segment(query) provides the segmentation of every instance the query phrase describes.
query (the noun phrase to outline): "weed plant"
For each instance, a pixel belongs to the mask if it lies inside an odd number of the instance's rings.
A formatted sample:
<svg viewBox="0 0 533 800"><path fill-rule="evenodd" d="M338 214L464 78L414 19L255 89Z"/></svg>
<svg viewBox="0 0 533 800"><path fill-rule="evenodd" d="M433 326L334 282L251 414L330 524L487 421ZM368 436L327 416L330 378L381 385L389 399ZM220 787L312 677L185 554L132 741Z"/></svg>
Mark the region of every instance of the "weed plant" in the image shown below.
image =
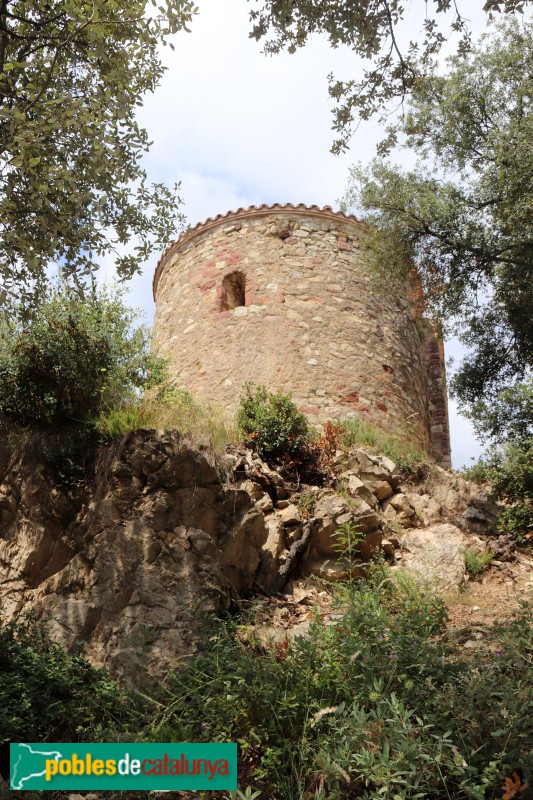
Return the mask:
<svg viewBox="0 0 533 800"><path fill-rule="evenodd" d="M8 742L69 741L105 741L138 720L133 712L136 705L130 693L123 689L103 671L95 668L79 654L69 653L49 638L44 623L27 614L4 624L0 617L0 762L2 766L0 773L8 774L4 767L8 759Z"/></svg>
<svg viewBox="0 0 533 800"><path fill-rule="evenodd" d="M486 549L480 552L466 549L463 552L465 560L465 565L469 575L476 577L482 574L488 567L494 556Z"/></svg>
<svg viewBox="0 0 533 800"><path fill-rule="evenodd" d="M341 524L337 529L335 540L333 547L338 554L339 562L345 566L347 575L346 582L349 587L353 587L353 582L357 579L353 576L360 574L360 567L362 563L360 550L361 545L365 538L365 534L356 526L350 521Z"/></svg>

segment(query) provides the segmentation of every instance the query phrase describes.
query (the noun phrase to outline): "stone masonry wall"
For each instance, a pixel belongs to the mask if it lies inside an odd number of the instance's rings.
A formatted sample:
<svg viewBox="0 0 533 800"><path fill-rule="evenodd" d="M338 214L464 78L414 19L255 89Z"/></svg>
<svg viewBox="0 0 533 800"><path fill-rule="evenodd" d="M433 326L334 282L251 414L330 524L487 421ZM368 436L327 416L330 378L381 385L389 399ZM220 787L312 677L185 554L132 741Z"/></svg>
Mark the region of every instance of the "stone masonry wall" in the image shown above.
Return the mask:
<svg viewBox="0 0 533 800"><path fill-rule="evenodd" d="M330 419L362 418L392 432L402 433L429 449L444 463L449 463L449 440L442 434L444 414L447 432L446 401L443 383L435 380L429 381L428 368L442 378L442 351L430 330L415 318L407 297L396 298L375 288L360 264L358 240L362 226L355 218L317 207L265 206L241 210L208 221L185 233L162 257L154 278L155 315L153 348L169 359L179 384L197 396L232 413L236 410L241 389L246 381L292 392L294 400L315 424ZM440 430L432 442L432 409L438 407Z"/></svg>

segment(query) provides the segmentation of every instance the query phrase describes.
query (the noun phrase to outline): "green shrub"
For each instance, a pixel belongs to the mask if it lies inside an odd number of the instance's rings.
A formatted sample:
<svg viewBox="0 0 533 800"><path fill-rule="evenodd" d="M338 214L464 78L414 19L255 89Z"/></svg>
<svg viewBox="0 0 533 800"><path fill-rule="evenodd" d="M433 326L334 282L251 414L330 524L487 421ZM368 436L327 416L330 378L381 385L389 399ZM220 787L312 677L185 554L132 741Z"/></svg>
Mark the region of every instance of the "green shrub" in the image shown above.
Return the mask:
<svg viewBox="0 0 533 800"><path fill-rule="evenodd" d="M511 443L505 446L492 447L477 463L463 471L466 478L478 483L490 483L497 497L512 502L522 501L526 498L533 501L533 437L519 442Z"/></svg>
<svg viewBox="0 0 533 800"><path fill-rule="evenodd" d="M203 647L157 689L147 704L141 705L143 691L127 694L78 656L69 655L46 639L40 626L26 619L0 628L0 741L65 740L113 741L118 730L133 730L140 741L239 742L239 770L244 785L252 784L265 800L344 800L352 796L370 800L501 800L503 780L517 772L522 787L533 779L533 700L530 690L533 674L533 607L525 603L514 618L489 629L476 652L454 646L446 632L446 610L440 599L418 589L380 561L375 563L367 580L340 586L335 615L327 621L317 615L305 638L267 643L255 635L246 618L206 622Z"/></svg>
<svg viewBox="0 0 533 800"><path fill-rule="evenodd" d="M509 534L520 544L532 543L533 539L533 504L531 500L525 500L506 509L501 513L498 522L498 532L504 534Z"/></svg>
<svg viewBox="0 0 533 800"><path fill-rule="evenodd" d="M498 800L504 778L515 770L530 784L533 763L530 719L533 711L530 692L532 643L531 606L525 605L517 618L488 632L484 643L476 653L456 648L446 636L446 614L442 601L399 579L382 563L375 564L368 580L341 585L334 625L316 617L306 637L264 645L247 625L217 622L207 629L202 651L168 678L158 709L142 734L146 740L238 741L243 778L261 792L265 800L303 800L307 798L390 800Z"/></svg>
<svg viewBox="0 0 533 800"><path fill-rule="evenodd" d="M340 800L358 791L368 799L394 798L400 800L411 798L445 797L437 787L443 791L446 783L453 793L453 784L458 787L469 775L456 744L440 732L436 732L433 725L422 720L414 710L408 708L394 693L387 697L382 691L382 681L377 680L374 689L374 701L368 709L361 703L342 704L330 715L325 716L320 724L321 732L317 760L330 788L329 796Z"/></svg>
<svg viewBox="0 0 533 800"><path fill-rule="evenodd" d="M467 571L470 575L477 576L481 574L490 564L494 556L486 549L479 553L475 551L465 549L463 552L465 560L465 564Z"/></svg>
<svg viewBox="0 0 533 800"><path fill-rule="evenodd" d="M491 475L489 471L488 465L482 457L478 462L467 467L463 467L460 471L466 480L468 480L479 485L489 483L491 479Z"/></svg>
<svg viewBox="0 0 533 800"><path fill-rule="evenodd" d="M163 378L164 362L149 353L149 334L146 328L133 326L140 315L123 304L120 293L102 290L83 300L69 288L63 285L48 291L37 307L26 313L21 309L18 316L4 317L0 323L0 413L22 426L38 426L79 425L96 416L102 408L110 408L134 397L139 389Z"/></svg>
<svg viewBox="0 0 533 800"><path fill-rule="evenodd" d="M493 496L512 505L503 511L498 521L498 533L509 533L521 544L529 540L528 534L533 530L533 437L519 442L514 442L504 446L491 448L477 463L463 471L466 478L477 483L489 483L492 487Z"/></svg>
<svg viewBox="0 0 533 800"><path fill-rule="evenodd" d="M131 719L130 702L114 681L110 680L106 673L93 667L81 656L67 653L63 648L49 639L42 624L28 616L0 625L0 750L5 750L10 741L76 741L85 738L93 741Z"/></svg>
<svg viewBox="0 0 533 800"><path fill-rule="evenodd" d="M414 481L421 481L431 472L431 464L428 456L406 442L404 438L391 434L387 434L376 427L361 420L355 419L342 422L342 440L345 447L350 448L356 446L368 446L385 455L395 462L406 479Z"/></svg>
<svg viewBox="0 0 533 800"><path fill-rule="evenodd" d="M298 410L290 395L281 392L271 393L263 386L254 387L250 384L246 384L241 398L238 416L238 424L244 435L246 444L257 452L263 458L277 458L285 453L296 455L306 447L310 438L310 429L306 416Z"/></svg>

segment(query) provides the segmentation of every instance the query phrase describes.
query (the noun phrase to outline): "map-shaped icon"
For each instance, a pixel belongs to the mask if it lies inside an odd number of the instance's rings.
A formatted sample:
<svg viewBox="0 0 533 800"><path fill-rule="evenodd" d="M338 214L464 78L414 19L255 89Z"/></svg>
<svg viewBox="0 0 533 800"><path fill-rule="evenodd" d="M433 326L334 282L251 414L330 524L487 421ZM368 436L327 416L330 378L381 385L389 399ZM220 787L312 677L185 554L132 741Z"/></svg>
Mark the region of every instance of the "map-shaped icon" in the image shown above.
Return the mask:
<svg viewBox="0 0 533 800"><path fill-rule="evenodd" d="M49 751L42 749L37 749L28 744L18 743L15 747L11 746L11 761L12 765L11 774L11 790L19 790L30 788L23 785L34 778L41 778L45 776L46 770L46 762L52 759L56 761L62 758L62 754L57 751Z"/></svg>

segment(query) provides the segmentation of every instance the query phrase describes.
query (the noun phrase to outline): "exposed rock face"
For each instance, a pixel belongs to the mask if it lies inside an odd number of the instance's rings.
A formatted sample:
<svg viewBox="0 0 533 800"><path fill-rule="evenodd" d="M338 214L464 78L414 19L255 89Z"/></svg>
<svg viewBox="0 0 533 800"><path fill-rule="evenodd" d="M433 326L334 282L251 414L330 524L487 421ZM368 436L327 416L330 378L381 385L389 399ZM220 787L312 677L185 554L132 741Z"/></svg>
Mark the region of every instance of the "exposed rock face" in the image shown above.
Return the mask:
<svg viewBox="0 0 533 800"><path fill-rule="evenodd" d="M263 512L253 502L252 497L246 496L241 500L242 506L234 505L233 500L234 491L226 490L226 522L222 522L223 527L227 526L226 531L220 536L219 545L222 552L221 564L225 574L229 579L233 587L240 593L249 591L252 587L259 563L262 548L267 539L268 533Z"/></svg>
<svg viewBox="0 0 533 800"><path fill-rule="evenodd" d="M280 568L284 562L284 555L288 548L288 538L282 518L279 514L274 513L268 517L266 522L268 532L267 539L261 553L261 562L257 579L259 585L267 588L272 586Z"/></svg>
<svg viewBox="0 0 533 800"><path fill-rule="evenodd" d="M416 511L407 494L400 492L387 499L383 503L382 507L384 512L385 518L389 521L393 522L402 527L415 527L417 523Z"/></svg>
<svg viewBox="0 0 533 800"><path fill-rule="evenodd" d="M380 518L377 512L373 511L369 505L361 500L352 501L341 497L333 492L325 493L318 501L315 508L315 516L318 521L312 543L318 554L324 556L339 556L341 548L337 532L340 525L350 522L354 531L360 534L361 542L359 546L362 558L367 560L373 547L379 549L381 541ZM370 534L375 534L374 539L370 543Z"/></svg>
<svg viewBox="0 0 533 800"><path fill-rule="evenodd" d="M430 483L431 497L445 509L448 515L456 515L462 513L470 504L473 494L473 485L460 475L456 473L451 473L436 466ZM479 494L479 487L475 487L474 494Z"/></svg>
<svg viewBox="0 0 533 800"><path fill-rule="evenodd" d="M356 469L360 478L371 492L376 496L378 500L382 501L389 497L393 494L399 483L399 471L395 464L389 459L383 456L374 456L361 449L357 449L354 453L350 465L352 469Z"/></svg>
<svg viewBox="0 0 533 800"><path fill-rule="evenodd" d="M267 533L264 517L248 493L224 489L217 473L204 456L179 441L178 437L140 431L130 436L100 492L87 497L80 508L69 506L64 497L50 487L41 468L27 472L22 461L10 471L1 487L0 584L3 612L11 615L28 607L51 616L50 626L55 636L69 647L79 638L89 643L88 651L95 662L108 664L115 672L133 673L148 659L154 675L161 674L192 648L200 611L226 610L239 592L250 591Z"/></svg>
<svg viewBox="0 0 533 800"><path fill-rule="evenodd" d="M402 489L396 464L360 449L336 457L337 484L326 487L292 485L284 469L268 466L248 450L227 455L225 483L205 455L192 449L175 434L137 431L107 455L108 466L76 502L54 487L41 464L3 459L0 477L0 612L9 618L29 608L49 618L51 634L69 648L84 640L87 654L96 664L106 664L115 673L136 679L145 666L155 680L193 650L204 612L222 612L254 589L278 592L297 571L331 581L366 573L366 562L381 549L407 571L437 583L443 592L459 591L466 578L463 550L468 540L468 524L485 524L487 513L464 480L438 469L420 492ZM352 537L349 560L345 556L340 525Z"/></svg>

